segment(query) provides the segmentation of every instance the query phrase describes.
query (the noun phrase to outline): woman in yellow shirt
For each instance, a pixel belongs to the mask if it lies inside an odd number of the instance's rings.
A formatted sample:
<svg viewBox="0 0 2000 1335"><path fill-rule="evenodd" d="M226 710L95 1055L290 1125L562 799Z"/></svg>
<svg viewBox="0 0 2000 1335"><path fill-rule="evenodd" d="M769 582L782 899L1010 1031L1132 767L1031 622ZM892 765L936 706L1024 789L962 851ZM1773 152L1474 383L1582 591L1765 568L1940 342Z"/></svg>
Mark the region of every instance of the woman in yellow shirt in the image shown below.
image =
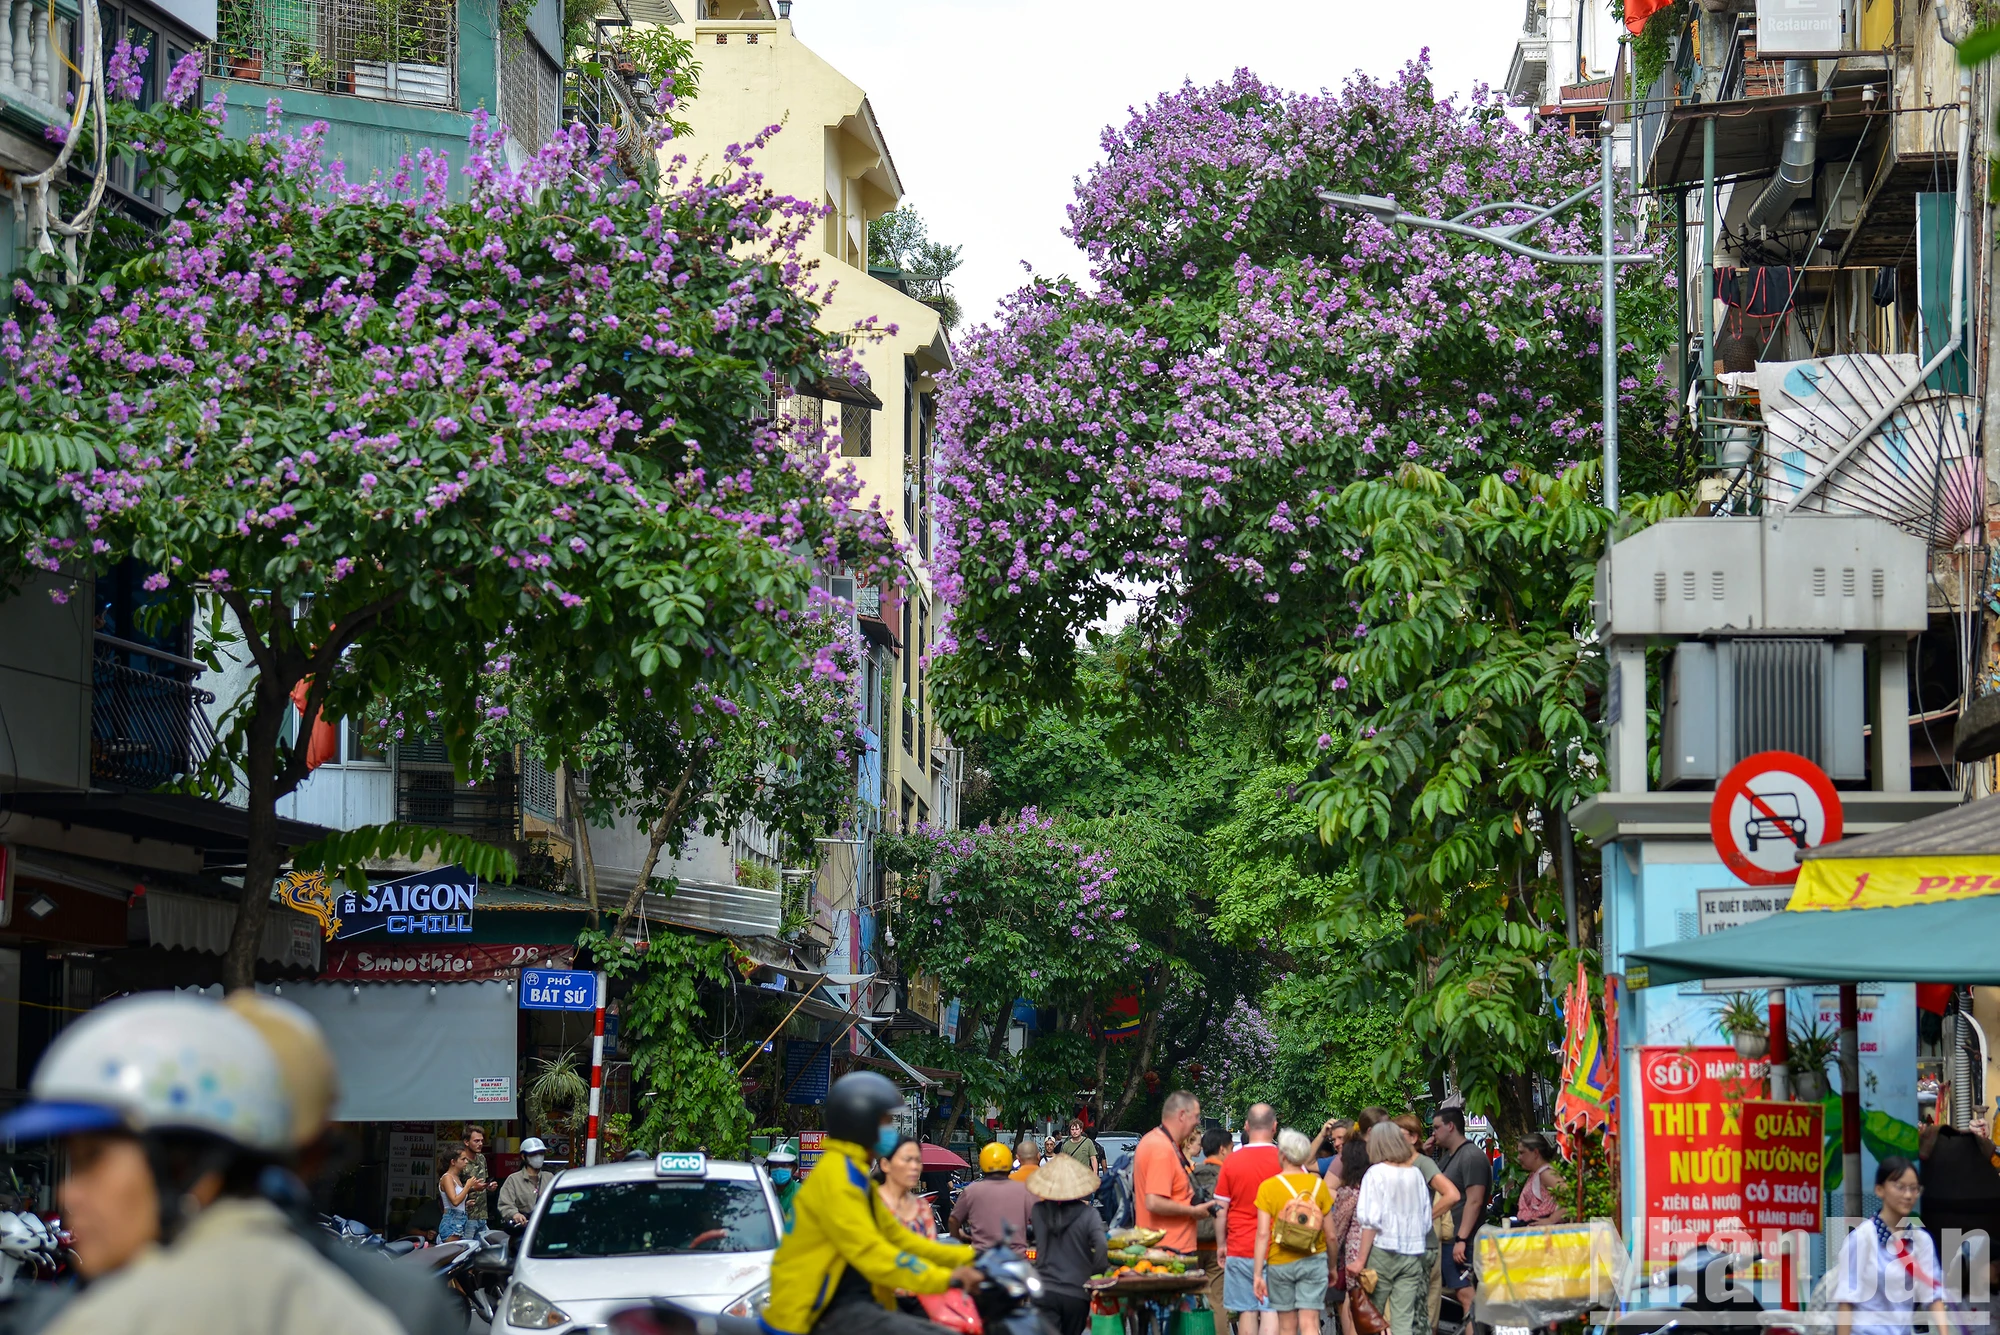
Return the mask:
<svg viewBox="0 0 2000 1335"><path fill-rule="evenodd" d="M1257 1222L1253 1292L1276 1312L1279 1335L1318 1335L1328 1281L1326 1224L1334 1208L1331 1193L1314 1170L1312 1143L1299 1130L1281 1130L1276 1141L1284 1171L1262 1184L1255 1198Z"/></svg>

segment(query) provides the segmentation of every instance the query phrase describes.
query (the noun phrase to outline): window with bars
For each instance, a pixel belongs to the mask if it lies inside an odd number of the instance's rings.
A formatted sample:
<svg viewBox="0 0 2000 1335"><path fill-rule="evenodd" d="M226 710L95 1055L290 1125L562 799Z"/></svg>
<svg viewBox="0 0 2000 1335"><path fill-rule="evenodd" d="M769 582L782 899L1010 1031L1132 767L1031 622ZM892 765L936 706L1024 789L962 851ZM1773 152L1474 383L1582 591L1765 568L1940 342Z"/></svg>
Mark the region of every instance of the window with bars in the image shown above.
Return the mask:
<svg viewBox="0 0 2000 1335"><path fill-rule="evenodd" d="M865 407L843 403L841 413L842 457L870 457L872 449L872 411Z"/></svg>
<svg viewBox="0 0 2000 1335"><path fill-rule="evenodd" d="M129 43L134 50L144 49L146 57L136 70L138 93L134 103L143 110L159 102L167 76L181 59L199 46L191 33L162 28L156 18L121 5L102 4L99 11L104 33L104 50L107 58L121 40ZM108 167L108 185L127 197L164 208L173 203L159 187L141 184L149 169L145 158L119 152L111 157ZM6 91L7 76L0 71L0 91Z"/></svg>
<svg viewBox="0 0 2000 1335"><path fill-rule="evenodd" d="M456 107L457 24L455 0L219 0L217 41L211 48L210 71L213 76L355 96L372 100Z"/></svg>
<svg viewBox="0 0 2000 1335"><path fill-rule="evenodd" d="M548 143L562 122L562 74L535 42L529 40L518 27L510 25L501 40L500 117L514 143L528 152L535 152Z"/></svg>
<svg viewBox="0 0 2000 1335"><path fill-rule="evenodd" d="M548 821L555 821L558 817L557 783L555 774L546 767L539 757L530 752L524 752L519 777L521 804L524 811Z"/></svg>

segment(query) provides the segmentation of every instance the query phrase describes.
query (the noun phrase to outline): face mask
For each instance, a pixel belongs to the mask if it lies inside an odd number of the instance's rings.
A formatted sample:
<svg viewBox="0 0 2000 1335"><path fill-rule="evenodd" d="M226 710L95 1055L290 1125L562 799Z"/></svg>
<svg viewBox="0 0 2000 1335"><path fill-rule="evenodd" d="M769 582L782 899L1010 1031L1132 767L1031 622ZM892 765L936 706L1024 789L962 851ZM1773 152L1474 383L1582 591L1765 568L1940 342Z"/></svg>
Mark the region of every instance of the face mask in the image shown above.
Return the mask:
<svg viewBox="0 0 2000 1335"><path fill-rule="evenodd" d="M877 1157L888 1158L894 1151L901 1138L899 1130L893 1125L880 1128L876 1145Z"/></svg>
<svg viewBox="0 0 2000 1335"><path fill-rule="evenodd" d="M525 1163L531 1168L538 1170L541 1168L544 1162L545 1156L541 1154L534 1154L525 1156Z"/></svg>
<svg viewBox="0 0 2000 1335"><path fill-rule="evenodd" d="M774 1183L781 1186L789 1183L792 1177L792 1170L788 1168L771 1168L770 1177Z"/></svg>

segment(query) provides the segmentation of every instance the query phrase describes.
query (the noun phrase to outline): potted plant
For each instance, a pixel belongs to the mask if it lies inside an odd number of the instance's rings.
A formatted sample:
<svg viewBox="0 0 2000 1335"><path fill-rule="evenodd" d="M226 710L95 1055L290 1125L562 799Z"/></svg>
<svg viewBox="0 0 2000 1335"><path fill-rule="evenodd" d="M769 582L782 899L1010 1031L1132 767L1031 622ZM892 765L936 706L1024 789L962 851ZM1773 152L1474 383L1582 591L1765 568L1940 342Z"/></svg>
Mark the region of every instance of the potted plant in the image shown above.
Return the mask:
<svg viewBox="0 0 2000 1335"><path fill-rule="evenodd" d="M1747 1062L1761 1059L1768 1051L1768 1037L1764 1013L1752 993L1733 993L1719 1005L1717 1015L1718 1028L1731 1037L1739 1057Z"/></svg>
<svg viewBox="0 0 2000 1335"><path fill-rule="evenodd" d="M1813 1023L1803 1028L1793 1027L1788 1038L1787 1066L1789 1070L1793 1097L1806 1102L1820 1102L1828 1091L1827 1069L1838 1050L1838 1034Z"/></svg>

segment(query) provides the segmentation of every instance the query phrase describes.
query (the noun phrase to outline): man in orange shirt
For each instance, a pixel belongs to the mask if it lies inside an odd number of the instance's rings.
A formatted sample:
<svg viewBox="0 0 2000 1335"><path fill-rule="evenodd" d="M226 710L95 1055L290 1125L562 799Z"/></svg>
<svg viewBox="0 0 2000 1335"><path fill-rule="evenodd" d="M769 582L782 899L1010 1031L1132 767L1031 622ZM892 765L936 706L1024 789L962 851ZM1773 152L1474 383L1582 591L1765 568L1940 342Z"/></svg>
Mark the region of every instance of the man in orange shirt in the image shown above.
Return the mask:
<svg viewBox="0 0 2000 1335"><path fill-rule="evenodd" d="M1213 1215L1218 1207L1214 1201L1194 1205L1191 1168L1179 1147L1200 1120L1200 1103L1193 1093L1183 1090L1170 1093L1163 1103L1161 1124L1141 1138L1134 1155L1133 1184L1136 1223L1139 1227L1164 1231L1161 1247L1191 1255L1197 1250L1196 1221Z"/></svg>
<svg viewBox="0 0 2000 1335"><path fill-rule="evenodd" d="M1041 1167L1042 1147L1040 1139L1030 1131L1021 1135L1017 1140L1014 1152L1019 1165L1010 1176L1012 1180L1024 1183Z"/></svg>

